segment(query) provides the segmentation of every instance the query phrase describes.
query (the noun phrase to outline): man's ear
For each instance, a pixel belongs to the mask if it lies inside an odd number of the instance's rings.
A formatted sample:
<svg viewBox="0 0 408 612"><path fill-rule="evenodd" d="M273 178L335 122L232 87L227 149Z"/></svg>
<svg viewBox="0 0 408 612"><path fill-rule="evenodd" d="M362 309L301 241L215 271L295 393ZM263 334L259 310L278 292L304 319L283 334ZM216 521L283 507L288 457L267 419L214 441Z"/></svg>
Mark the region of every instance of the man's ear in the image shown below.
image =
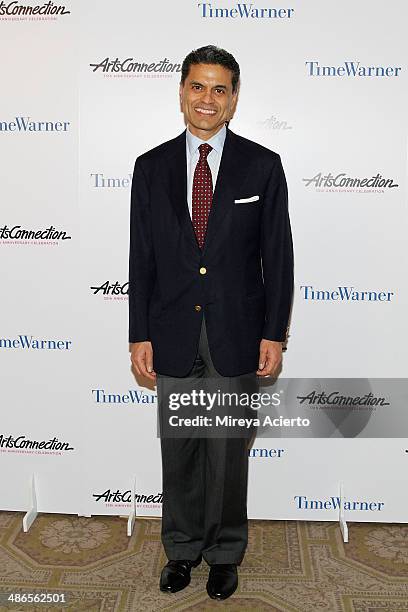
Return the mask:
<svg viewBox="0 0 408 612"><path fill-rule="evenodd" d="M232 101L231 108L230 119L232 119L235 113L236 107L238 102L239 90L239 85L238 83L237 89L232 96Z"/></svg>

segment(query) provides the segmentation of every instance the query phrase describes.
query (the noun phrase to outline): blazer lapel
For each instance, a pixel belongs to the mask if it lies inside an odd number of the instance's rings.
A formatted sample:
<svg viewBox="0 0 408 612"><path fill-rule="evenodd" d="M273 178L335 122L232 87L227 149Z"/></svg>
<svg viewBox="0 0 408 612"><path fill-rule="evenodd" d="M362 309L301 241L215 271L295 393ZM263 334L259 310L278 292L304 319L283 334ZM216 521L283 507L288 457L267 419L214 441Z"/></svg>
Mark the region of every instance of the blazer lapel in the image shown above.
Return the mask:
<svg viewBox="0 0 408 612"><path fill-rule="evenodd" d="M221 230L223 221L226 214L231 211L234 204L234 194L239 192L240 185L246 177L245 169L248 161L245 156L237 145L235 134L228 129L225 140L211 207L203 249L203 253L207 250L209 245L214 238L214 235Z"/></svg>
<svg viewBox="0 0 408 612"><path fill-rule="evenodd" d="M181 227L190 240L199 249L190 214L188 207L187 190L187 171L186 148L186 130L175 139L174 144L174 153L168 161L168 166L170 181L170 198L178 218Z"/></svg>

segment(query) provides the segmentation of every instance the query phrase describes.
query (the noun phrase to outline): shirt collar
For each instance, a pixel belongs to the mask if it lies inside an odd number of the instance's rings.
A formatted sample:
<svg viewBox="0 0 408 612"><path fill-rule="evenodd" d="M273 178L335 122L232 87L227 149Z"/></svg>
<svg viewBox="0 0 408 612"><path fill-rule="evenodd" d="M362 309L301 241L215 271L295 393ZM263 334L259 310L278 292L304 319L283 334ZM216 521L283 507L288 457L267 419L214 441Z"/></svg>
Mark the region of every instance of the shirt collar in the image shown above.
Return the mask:
<svg viewBox="0 0 408 612"><path fill-rule="evenodd" d="M200 145L204 143L208 144L219 153L221 153L223 148L226 136L226 126L224 125L216 134L206 141L199 138L191 133L188 126L186 132L186 138L190 155L191 157L195 153Z"/></svg>

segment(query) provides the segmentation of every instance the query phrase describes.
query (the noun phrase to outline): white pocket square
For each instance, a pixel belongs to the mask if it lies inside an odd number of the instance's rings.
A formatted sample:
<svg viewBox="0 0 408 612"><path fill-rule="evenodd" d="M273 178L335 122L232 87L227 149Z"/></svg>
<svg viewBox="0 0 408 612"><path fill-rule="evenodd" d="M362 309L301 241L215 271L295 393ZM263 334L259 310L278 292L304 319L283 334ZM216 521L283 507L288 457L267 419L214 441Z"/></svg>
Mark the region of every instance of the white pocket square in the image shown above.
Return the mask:
<svg viewBox="0 0 408 612"><path fill-rule="evenodd" d="M235 201L233 202L237 204L242 203L246 203L255 202L259 200L259 195L257 195L247 198L233 200Z"/></svg>

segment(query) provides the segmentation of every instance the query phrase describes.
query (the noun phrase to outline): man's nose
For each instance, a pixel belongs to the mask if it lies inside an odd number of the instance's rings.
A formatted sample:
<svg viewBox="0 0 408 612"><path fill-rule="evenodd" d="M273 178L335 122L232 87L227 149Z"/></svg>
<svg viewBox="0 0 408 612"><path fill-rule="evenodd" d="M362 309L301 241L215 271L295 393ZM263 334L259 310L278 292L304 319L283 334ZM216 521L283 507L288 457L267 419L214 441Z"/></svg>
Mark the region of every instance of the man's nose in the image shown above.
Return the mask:
<svg viewBox="0 0 408 612"><path fill-rule="evenodd" d="M207 104L212 104L213 100L213 95L211 89L206 89L208 90L204 90L202 101Z"/></svg>

